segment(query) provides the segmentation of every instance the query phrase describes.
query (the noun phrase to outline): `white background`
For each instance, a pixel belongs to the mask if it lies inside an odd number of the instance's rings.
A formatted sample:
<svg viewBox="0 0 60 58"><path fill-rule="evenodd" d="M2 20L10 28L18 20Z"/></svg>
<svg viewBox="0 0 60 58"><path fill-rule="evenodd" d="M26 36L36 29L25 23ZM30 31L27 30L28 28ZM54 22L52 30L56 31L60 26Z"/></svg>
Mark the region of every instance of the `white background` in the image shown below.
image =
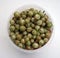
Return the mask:
<svg viewBox="0 0 60 58"><path fill-rule="evenodd" d="M0 58L60 58L60 0L0 0ZM46 47L46 49L45 47L43 51L39 51L38 53L30 54L23 53L18 50L14 47L12 46L8 40L8 38L6 34L7 30L7 22L9 19L8 18L13 10L14 10L24 5L26 5L27 4L36 4L46 9L52 17L54 22L55 32L53 39L49 46Z"/></svg>

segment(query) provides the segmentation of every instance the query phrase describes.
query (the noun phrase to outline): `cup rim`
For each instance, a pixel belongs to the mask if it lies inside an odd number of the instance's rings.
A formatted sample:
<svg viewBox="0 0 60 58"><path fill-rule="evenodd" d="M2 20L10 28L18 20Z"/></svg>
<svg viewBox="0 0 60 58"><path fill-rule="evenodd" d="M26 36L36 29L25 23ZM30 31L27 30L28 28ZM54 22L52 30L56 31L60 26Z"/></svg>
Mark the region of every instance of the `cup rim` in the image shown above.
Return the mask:
<svg viewBox="0 0 60 58"><path fill-rule="evenodd" d="M9 19L12 18L13 14L16 10L17 11L21 10L21 11L25 10L29 8L33 8L41 10L45 10L45 12L49 17L50 18L52 23L53 23L53 27L51 28L53 28L51 36L48 42L43 46L37 49L33 50L29 50L23 49L19 47L15 44L13 42L9 36L9 21L8 22L8 26L7 27L8 31L8 35L10 43L16 48L21 51L29 53L31 53L41 50L45 47L52 41L54 34L54 25L53 18L51 18L50 14L47 12L49 11L47 11L43 8L42 7L35 4L30 4L32 5L28 4L30 5L24 5L18 8L11 13L12 15L9 15L11 16L7 19L11 20Z"/></svg>

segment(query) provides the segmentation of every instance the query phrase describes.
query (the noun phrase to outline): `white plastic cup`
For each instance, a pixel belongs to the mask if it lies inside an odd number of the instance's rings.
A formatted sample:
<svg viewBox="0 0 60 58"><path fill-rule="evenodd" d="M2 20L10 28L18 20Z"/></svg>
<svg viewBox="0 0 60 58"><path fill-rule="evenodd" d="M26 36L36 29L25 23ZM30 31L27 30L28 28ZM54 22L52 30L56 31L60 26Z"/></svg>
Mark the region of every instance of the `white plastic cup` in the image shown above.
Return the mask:
<svg viewBox="0 0 60 58"><path fill-rule="evenodd" d="M44 49L45 47L47 47L51 42L54 36L54 23L53 20L46 10L45 13L49 16L49 20L53 23L52 32L51 36L48 42L43 46L42 47L34 50L26 50L26 49L23 49L14 44L10 37L9 37L9 24L8 25L7 27L8 36L9 38L8 38L11 43L15 48L18 49L18 50L26 53L34 53ZM12 12L12 15L9 17L10 20L13 17L13 14L15 11L19 11L20 12L24 10L29 9L29 8L34 8L38 10L42 10L43 12L44 8L41 8L40 6L37 5L24 5L24 6L18 8L19 8ZM9 22L8 23L9 23Z"/></svg>

